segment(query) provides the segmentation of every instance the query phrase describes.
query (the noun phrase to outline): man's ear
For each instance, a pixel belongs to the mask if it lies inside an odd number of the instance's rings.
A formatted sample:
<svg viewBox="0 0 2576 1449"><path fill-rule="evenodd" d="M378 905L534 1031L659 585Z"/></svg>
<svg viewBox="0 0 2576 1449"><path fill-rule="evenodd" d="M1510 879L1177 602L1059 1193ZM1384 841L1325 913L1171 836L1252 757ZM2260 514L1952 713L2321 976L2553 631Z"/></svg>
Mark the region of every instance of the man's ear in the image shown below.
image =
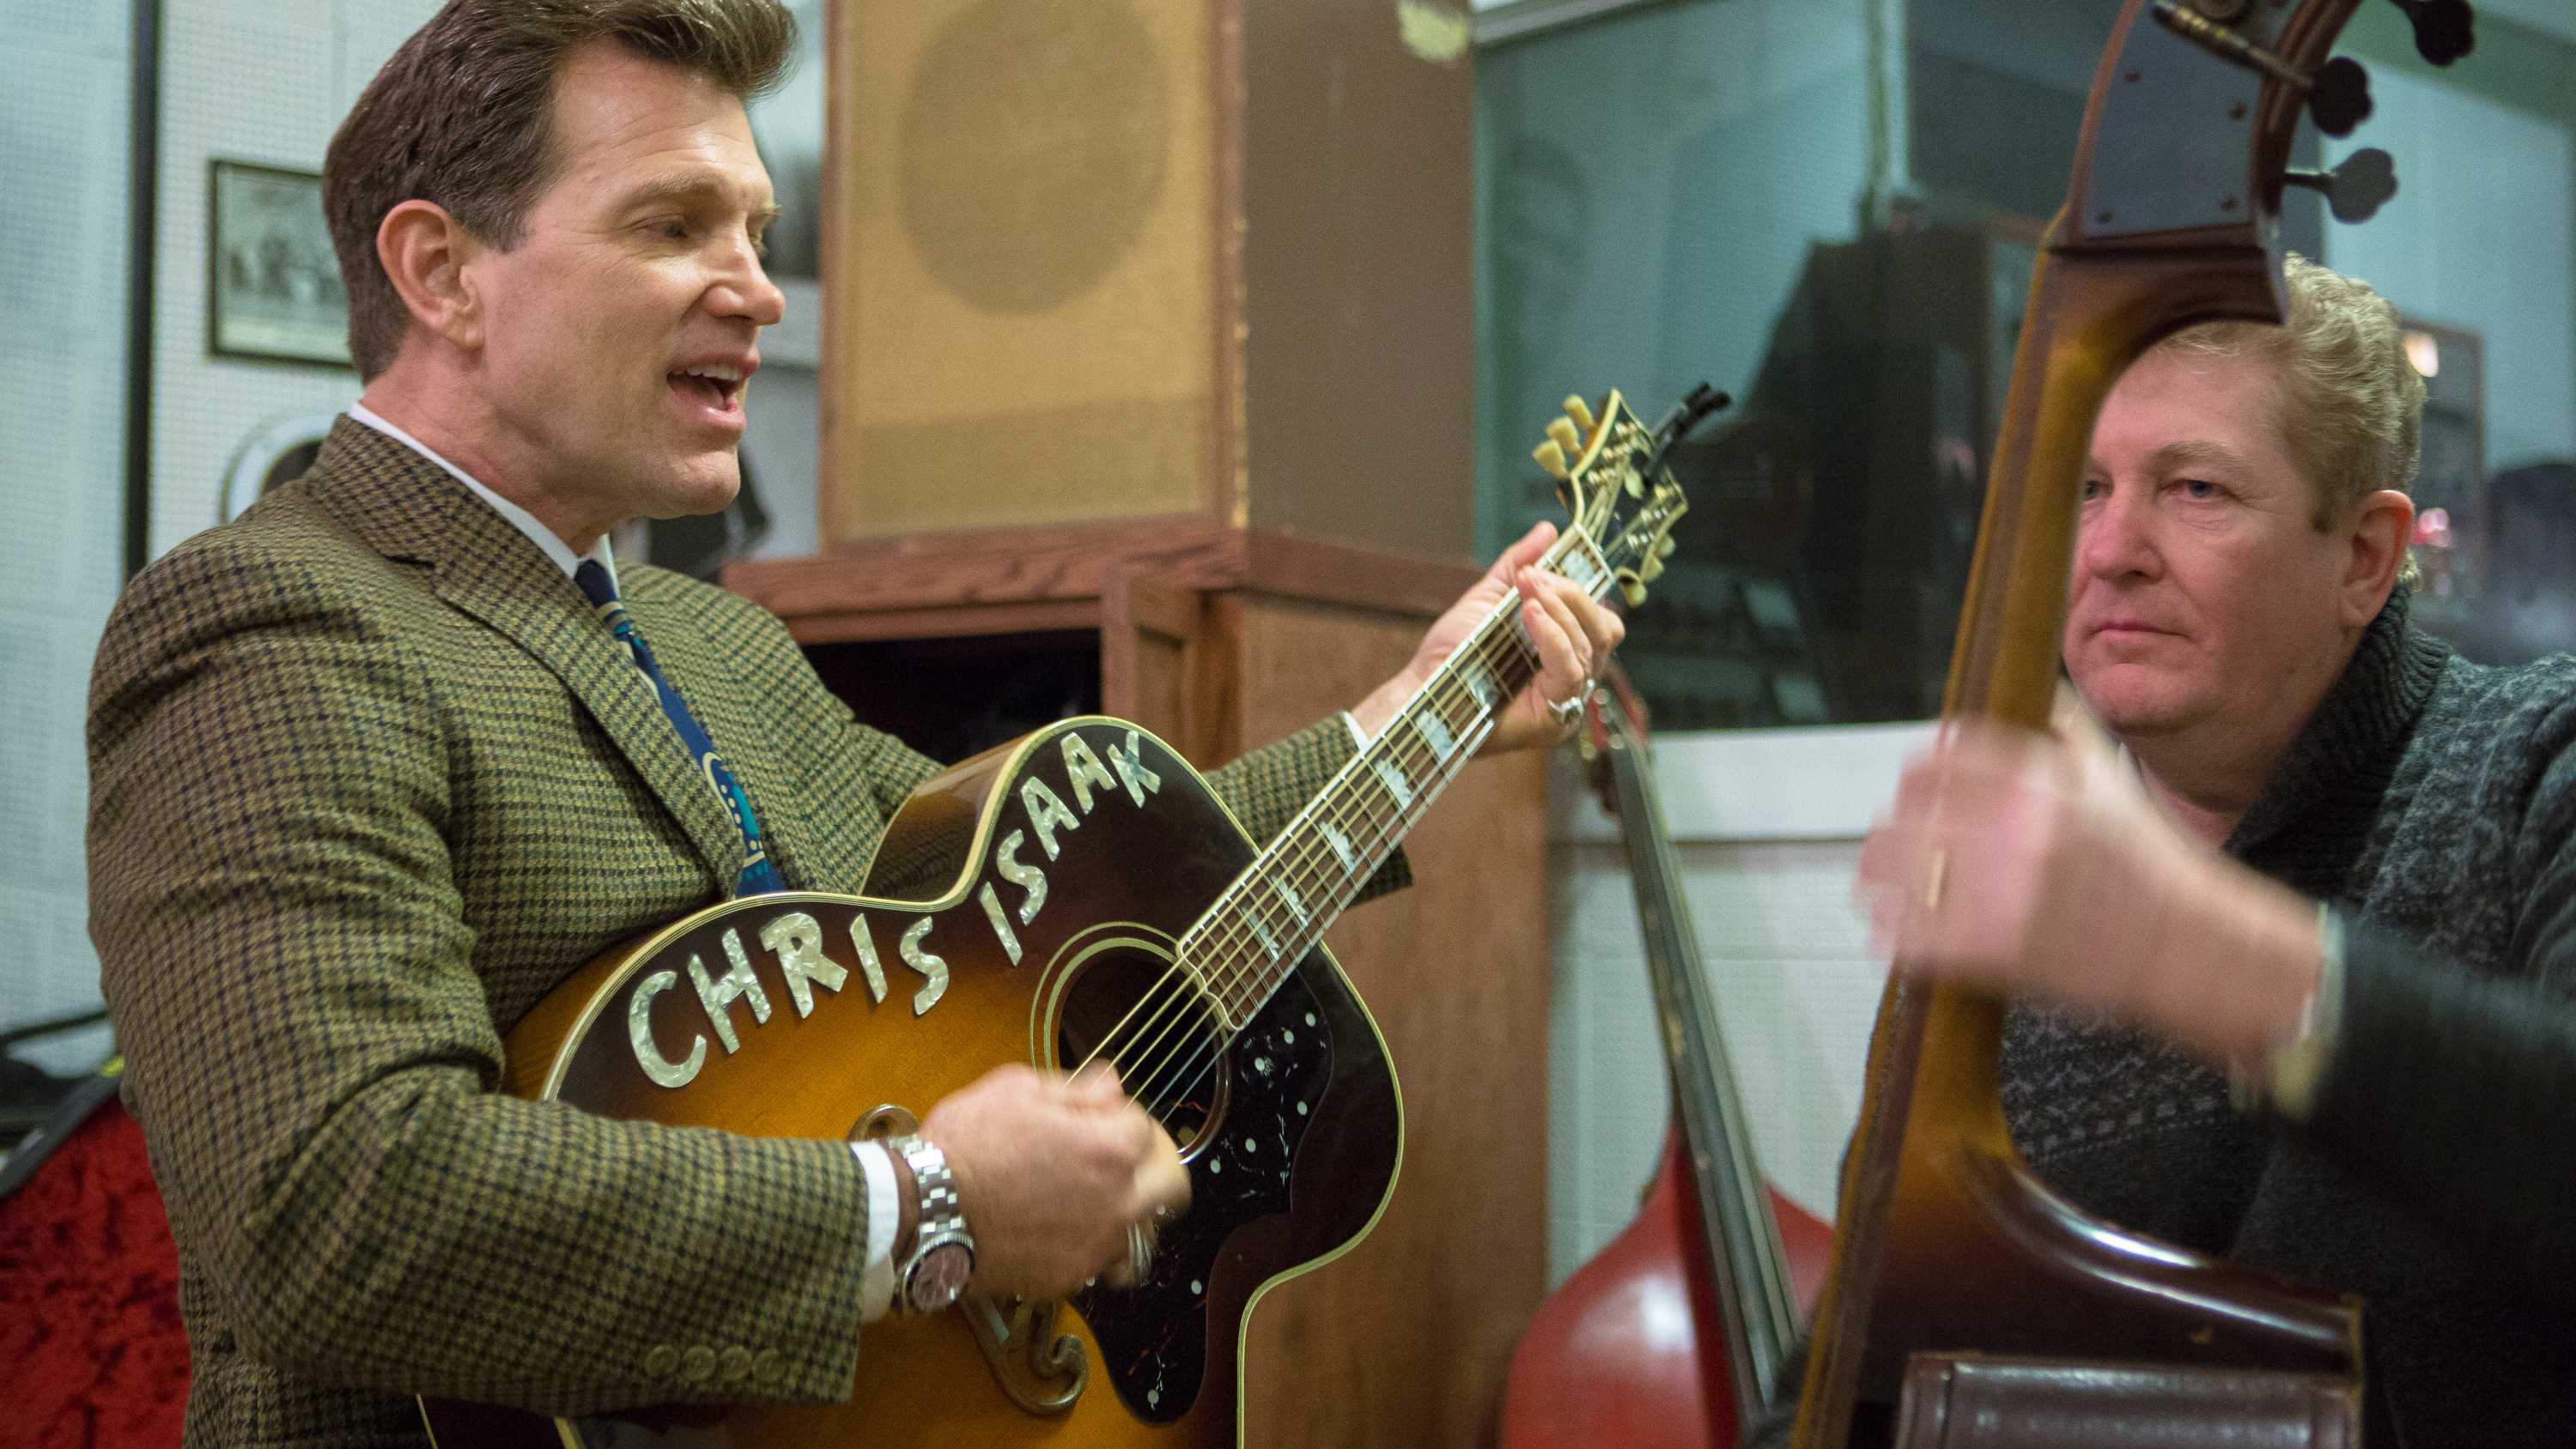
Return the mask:
<svg viewBox="0 0 2576 1449"><path fill-rule="evenodd" d="M376 242L380 263L418 326L460 348L470 350L480 347L483 324L479 294L466 275L466 263L480 251L480 244L444 207L414 198L394 206L379 226Z"/></svg>
<svg viewBox="0 0 2576 1449"><path fill-rule="evenodd" d="M2392 490L2379 490L2363 498L2348 528L2350 535L2349 563L2342 584L2342 622L2348 627L2364 627L2379 613L2398 577L2414 532L2415 508L2409 495Z"/></svg>

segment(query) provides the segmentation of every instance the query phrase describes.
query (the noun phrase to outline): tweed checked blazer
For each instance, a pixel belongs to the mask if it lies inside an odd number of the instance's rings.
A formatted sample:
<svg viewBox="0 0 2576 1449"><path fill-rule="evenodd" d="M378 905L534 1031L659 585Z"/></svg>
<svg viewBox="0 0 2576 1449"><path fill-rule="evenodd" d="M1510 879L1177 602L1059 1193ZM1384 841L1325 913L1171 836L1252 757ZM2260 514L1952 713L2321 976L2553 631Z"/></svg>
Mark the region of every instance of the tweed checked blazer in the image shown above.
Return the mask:
<svg viewBox="0 0 2576 1449"><path fill-rule="evenodd" d="M844 1146L621 1122L498 1095L504 1031L572 970L619 941L725 896L741 863L739 832L587 600L527 537L417 451L342 418L307 477L152 565L124 593L101 644L90 708L92 930L128 1067L125 1095L145 1127L180 1251L182 1307L194 1359L189 1446L419 1443L418 1392L573 1414L683 1399L846 1399L858 1352L865 1181ZM630 564L620 577L627 609L755 802L777 870L792 888L856 892L888 818L934 763L862 724L820 684L779 621L739 597L669 572ZM1354 751L1347 730L1330 721L1235 762L1212 780L1247 828L1266 838ZM711 1350L728 1371L694 1386L672 1377L670 1348Z"/></svg>

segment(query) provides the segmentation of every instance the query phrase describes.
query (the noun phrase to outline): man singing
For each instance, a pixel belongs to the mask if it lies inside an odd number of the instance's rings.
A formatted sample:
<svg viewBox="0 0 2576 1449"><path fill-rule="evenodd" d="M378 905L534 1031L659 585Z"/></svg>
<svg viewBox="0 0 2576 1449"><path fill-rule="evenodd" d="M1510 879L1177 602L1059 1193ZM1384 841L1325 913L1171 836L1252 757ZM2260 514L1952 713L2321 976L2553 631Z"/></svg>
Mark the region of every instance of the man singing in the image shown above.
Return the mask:
<svg viewBox="0 0 2576 1449"><path fill-rule="evenodd" d="M1003 1068L932 1107L904 1149L662 1128L499 1095L503 1033L572 971L607 948L727 896L782 889L858 890L887 819L935 765L851 718L774 618L726 592L610 556L614 523L713 511L730 501L759 332L783 306L757 259L773 201L742 103L780 77L794 25L776 0L453 0L373 80L329 148L324 200L351 298L350 344L366 388L304 479L158 561L127 589L101 643L90 720L92 931L179 1251L193 1370L189 1446L417 1443L417 1392L572 1414L679 1400L846 1400L869 1317L942 1307L958 1286L914 1271L923 1177L952 1179L980 1293L1059 1295L1125 1258L1130 1228L1188 1193L1172 1142L1105 1071L1067 1079ZM1494 606L1514 591L1543 669L1494 736L1499 749L1548 742L1621 626L1574 586L1527 569L1547 539L1525 538L1431 630L1410 667L1353 709L1218 771L1214 786L1256 837L1276 832Z"/></svg>

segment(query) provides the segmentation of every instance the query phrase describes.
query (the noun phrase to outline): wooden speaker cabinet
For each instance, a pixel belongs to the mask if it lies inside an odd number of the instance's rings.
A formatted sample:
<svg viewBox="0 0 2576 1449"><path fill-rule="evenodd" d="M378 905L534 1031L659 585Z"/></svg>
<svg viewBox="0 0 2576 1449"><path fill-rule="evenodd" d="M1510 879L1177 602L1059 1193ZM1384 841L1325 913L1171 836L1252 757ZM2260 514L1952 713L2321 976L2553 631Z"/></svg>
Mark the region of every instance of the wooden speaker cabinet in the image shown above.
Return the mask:
<svg viewBox="0 0 2576 1449"><path fill-rule="evenodd" d="M1472 91L1464 0L837 0L832 9L825 185L820 532L824 545L927 531L1178 516L1465 561L1472 550Z"/></svg>
<svg viewBox="0 0 2576 1449"><path fill-rule="evenodd" d="M1342 1259L1272 1290L1255 1311L1246 1349L1248 1445L1410 1448L1483 1442L1513 1342L1544 1294L1548 930L1542 817L1546 760L1536 752L1472 764L1407 843L1417 885L1349 912L1326 938L1386 1034L1402 1087L1407 1129L1401 1178L1386 1213L1369 1237ZM779 614L860 717L953 757L1072 710L1101 709L1148 725L1205 768L1347 707L1406 662L1428 622L1475 578L1470 567L1188 518L926 535L852 543L815 558L735 564L725 584Z"/></svg>

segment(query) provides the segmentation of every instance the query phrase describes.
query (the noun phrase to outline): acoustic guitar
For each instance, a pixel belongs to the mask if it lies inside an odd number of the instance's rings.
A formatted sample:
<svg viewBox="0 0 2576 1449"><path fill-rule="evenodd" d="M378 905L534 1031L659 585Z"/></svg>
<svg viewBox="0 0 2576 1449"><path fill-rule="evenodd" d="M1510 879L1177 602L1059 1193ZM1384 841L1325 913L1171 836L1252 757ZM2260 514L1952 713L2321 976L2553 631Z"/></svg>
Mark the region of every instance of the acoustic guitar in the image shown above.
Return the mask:
<svg viewBox="0 0 2576 1449"><path fill-rule="evenodd" d="M614 1117L778 1137L841 1138L910 1131L916 1112L1005 1062L1065 1072L1104 1059L1182 1148L1193 1206L1162 1231L1150 1274L1130 1289L1093 1284L1062 1303L973 1299L923 1319L886 1318L866 1329L851 1398L842 1406L675 1405L572 1422L433 1399L422 1412L441 1449L524 1443L597 1449L815 1449L821 1446L1228 1445L1239 1443L1242 1323L1268 1287L1329 1262L1365 1235L1393 1191L1404 1128L1399 1092L1383 1039L1320 938L1482 744L1538 663L1513 595L1503 600L1382 731L1266 847L1256 849L1201 777L1148 731L1104 717L1065 719L926 781L892 820L860 896L784 892L729 901L689 916L575 973L508 1034L506 1090ZM1573 518L1540 565L1600 595L1617 585L1633 603L1660 570L1685 502L1662 462L1668 448L1724 399L1702 387L1656 426L1640 421L1614 391L1597 410L1572 399L1541 450Z"/></svg>

